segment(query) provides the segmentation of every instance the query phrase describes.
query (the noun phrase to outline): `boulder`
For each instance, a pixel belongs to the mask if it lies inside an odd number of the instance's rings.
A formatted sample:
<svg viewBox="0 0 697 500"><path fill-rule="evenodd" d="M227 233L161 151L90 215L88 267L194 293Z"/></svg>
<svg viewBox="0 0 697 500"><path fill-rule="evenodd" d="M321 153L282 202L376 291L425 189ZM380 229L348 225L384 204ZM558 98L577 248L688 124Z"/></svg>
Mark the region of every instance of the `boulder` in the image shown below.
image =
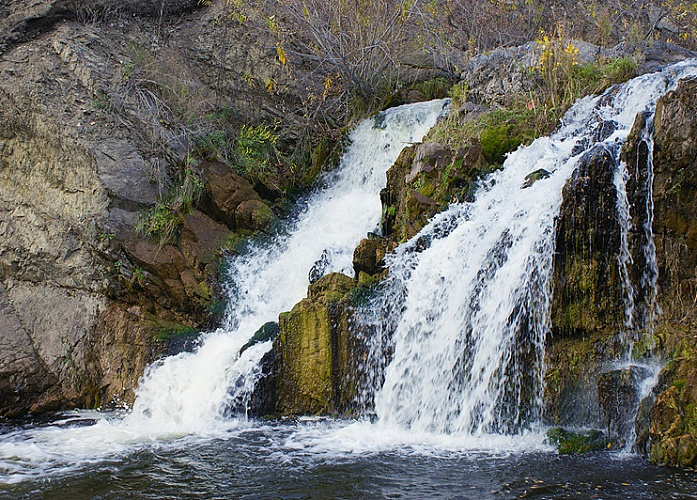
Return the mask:
<svg viewBox="0 0 697 500"><path fill-rule="evenodd" d="M223 220L230 229L236 229L236 211L243 202L255 201L261 203L261 199L250 183L225 164L217 161L203 162L200 166L204 183L205 194L201 206L202 210L213 217ZM249 216L250 209L242 209L240 217ZM257 204L249 205L252 213Z"/></svg>
<svg viewBox="0 0 697 500"><path fill-rule="evenodd" d="M383 260L386 253L385 243L379 239L366 238L361 241L354 251L353 258L353 268L357 277L363 272L369 275L373 275L381 272L384 268L384 264Z"/></svg>
<svg viewBox="0 0 697 500"><path fill-rule="evenodd" d="M323 277L309 288L308 297L297 304L290 312L282 313L279 318L279 333L274 343L276 368L273 380L274 388L270 391L276 395L275 408L279 414L346 414L350 412L356 392L358 355L355 334L350 327L353 320L351 301L351 292L355 287L355 280L336 272Z"/></svg>
<svg viewBox="0 0 697 500"><path fill-rule="evenodd" d="M239 204L235 211L235 221L238 229L245 229L255 231L262 231L268 228L275 219L275 216L270 207L260 200L246 200Z"/></svg>

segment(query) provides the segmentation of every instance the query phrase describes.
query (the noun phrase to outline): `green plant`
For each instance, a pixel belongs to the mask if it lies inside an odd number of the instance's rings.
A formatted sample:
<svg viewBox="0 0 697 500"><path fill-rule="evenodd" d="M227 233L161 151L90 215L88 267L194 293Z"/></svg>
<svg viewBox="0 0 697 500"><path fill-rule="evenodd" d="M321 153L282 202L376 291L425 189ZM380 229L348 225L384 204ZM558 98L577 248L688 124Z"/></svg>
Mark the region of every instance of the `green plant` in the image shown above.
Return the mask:
<svg viewBox="0 0 697 500"><path fill-rule="evenodd" d="M179 187L173 191L170 207L180 212L191 213L195 207L199 200L204 187L203 181L192 171L191 166L195 160L189 155L187 155L183 178Z"/></svg>
<svg viewBox="0 0 697 500"><path fill-rule="evenodd" d="M93 98L93 106L101 111L108 111L111 107L111 96L108 94L101 91L97 91Z"/></svg>
<svg viewBox="0 0 697 500"><path fill-rule="evenodd" d="M135 229L137 234L150 237L157 240L158 244L161 246L175 241L182 222L180 216L176 211L172 209L168 203L161 200L160 202L150 209L139 213L138 219Z"/></svg>
<svg viewBox="0 0 697 500"><path fill-rule="evenodd" d="M241 129L235 141L235 151L237 159L237 169L243 175L262 175L268 173L272 165L278 161L279 157L279 152L276 147L278 139L275 129L265 125L252 126L244 125Z"/></svg>
<svg viewBox="0 0 697 500"><path fill-rule="evenodd" d="M139 283L144 281L145 278L144 271L141 267L136 266L133 270L133 276Z"/></svg>
<svg viewBox="0 0 697 500"><path fill-rule="evenodd" d="M448 96L451 98L453 107L458 107L467 100L467 96L470 90L468 84L465 82L459 82L452 86L448 92Z"/></svg>
<svg viewBox="0 0 697 500"><path fill-rule="evenodd" d="M133 72L134 67L134 63L131 61L123 61L121 70L122 74L122 78L125 80L129 79Z"/></svg>
<svg viewBox="0 0 697 500"><path fill-rule="evenodd" d="M182 214L191 213L194 209L199 200L204 188L204 183L193 169L195 161L191 155L187 155L183 163L183 172L178 186L170 191L169 195L163 196L151 209L140 212L135 228L137 234L150 237L156 240L160 246L176 241L182 221Z"/></svg>
<svg viewBox="0 0 697 500"><path fill-rule="evenodd" d="M230 133L224 130L219 129L215 129L203 135L196 136L194 140L196 145L195 155L200 158L209 160L216 159L226 160L230 157L232 150L232 141Z"/></svg>
<svg viewBox="0 0 697 500"><path fill-rule="evenodd" d="M541 88L543 92L546 106L554 110L566 106L575 99L573 88L574 69L578 64L579 50L570 42L566 40L561 26L557 26L556 34L550 37L542 30L541 38L537 40L539 47L539 57L538 64L535 69L539 72L542 81Z"/></svg>

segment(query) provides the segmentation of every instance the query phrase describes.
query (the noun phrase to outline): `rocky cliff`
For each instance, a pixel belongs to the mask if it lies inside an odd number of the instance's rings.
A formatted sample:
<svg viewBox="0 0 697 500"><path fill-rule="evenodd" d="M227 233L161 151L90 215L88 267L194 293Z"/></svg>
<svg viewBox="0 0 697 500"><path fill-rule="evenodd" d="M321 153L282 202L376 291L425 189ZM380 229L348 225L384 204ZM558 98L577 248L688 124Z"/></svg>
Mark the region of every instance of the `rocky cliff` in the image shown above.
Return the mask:
<svg viewBox="0 0 697 500"><path fill-rule="evenodd" d="M221 259L258 231L266 231L296 192L308 187L332 152L349 111L335 109L345 94L334 77L314 61L278 52L279 39L263 12L248 16L225 1L165 0L110 2L103 0L11 0L0 3L0 310L0 417L54 409L128 403L147 362L180 346L199 329L213 327L225 307L218 276ZM405 72L413 80L444 74L428 62L409 64Z"/></svg>
<svg viewBox="0 0 697 500"><path fill-rule="evenodd" d="M684 79L676 90L659 99L654 122L653 168L655 176L651 187L648 145L642 138L645 129L652 126L643 114L638 115L622 154L630 175L627 183L630 211L635 220L627 242L632 256L627 273L634 286L634 322L627 327L623 287L618 272L619 224L614 217L616 188L610 175L616 168L615 162L601 156L584 163L565 189L561 216L558 227L554 277L555 302L553 310L553 331L549 343L547 382L547 416L552 422L570 425L595 422L617 438L636 424L638 449L657 462L675 465L693 466L697 458L693 421L695 367L693 346L694 314L695 250L693 232L695 185L692 176L697 151L694 146L697 127L694 111L697 94L697 81ZM649 357L662 360L665 364L653 393L640 404L635 381L641 378L641 361ZM652 193L654 216L652 230L656 247L658 270L656 292L648 285L654 278L647 276L646 231L646 197ZM620 353L621 343L618 332L630 331L635 342L632 353L638 365L622 370L612 369L612 362ZM636 406L640 408L636 421L624 421ZM586 165L594 168L586 173Z"/></svg>
<svg viewBox="0 0 697 500"><path fill-rule="evenodd" d="M227 11L224 3L203 7L196 1L105 2L48 0L39 2L4 1L0 9L0 310L0 417L76 406L89 407L130 402L145 365L170 348L168 342L210 325L219 309L218 264L223 251L234 251L235 244L273 221L271 206L280 192L238 174L231 163L229 130L285 116L287 124L297 123L287 109L300 98L272 50L264 49L263 34L255 34L232 23L219 22ZM262 84L272 76L278 85L272 94ZM278 140L293 143L292 132Z"/></svg>

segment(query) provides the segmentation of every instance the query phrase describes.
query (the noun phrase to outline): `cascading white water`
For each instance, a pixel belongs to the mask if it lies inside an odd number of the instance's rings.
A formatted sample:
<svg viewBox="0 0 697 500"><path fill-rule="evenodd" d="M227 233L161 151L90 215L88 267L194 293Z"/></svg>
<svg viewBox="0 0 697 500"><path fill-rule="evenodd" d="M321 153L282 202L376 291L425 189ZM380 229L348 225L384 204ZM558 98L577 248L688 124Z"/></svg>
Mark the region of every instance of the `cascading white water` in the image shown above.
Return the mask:
<svg viewBox="0 0 697 500"><path fill-rule="evenodd" d="M548 329L549 283L554 247L554 223L561 201L561 190L581 156L600 143L617 152L625 140L637 113L653 109L658 98L676 85L678 78L697 73L697 64L693 61L670 67L659 73L639 77L601 97L581 100L567 113L560 131L510 155L501 170L484 180L474 203L455 205L436 218L389 259L391 280L377 316L390 318L382 325L383 337L377 341L385 352L393 352L391 362L373 380L384 380L374 397L379 426L420 432L480 435L493 432L511 433L531 428L537 419L541 403L545 335ZM542 167L552 175L523 190L526 175ZM610 121L616 126L610 137L594 141L597 129Z"/></svg>
<svg viewBox="0 0 697 500"><path fill-rule="evenodd" d="M184 426L184 431L195 431L224 416L227 402L234 401L251 392L258 375L261 356L272 347L268 342L245 351L239 362L235 362L241 348L263 323L277 320L279 313L290 309L305 295L308 284L308 273L314 263L321 260L324 272L337 271L352 275L352 257L354 248L368 232L377 230L381 213L379 193L385 184L385 173L406 145L421 140L443 111L447 101L440 100L391 109L364 122L351 133L351 144L337 170L324 181L328 187L311 196L295 222L273 241L261 241L252 245L245 254L231 264L229 280L230 300L227 311L226 327L208 336L198 351L168 358L150 368L141 382L131 418L144 416L165 426Z"/></svg>
<svg viewBox="0 0 697 500"><path fill-rule="evenodd" d="M242 424L228 415L227 408L249 396L260 373L259 360L272 347L270 342L254 345L240 354L240 350L260 326L269 321L277 321L279 313L289 309L306 295L309 271L315 262L322 259L324 272L337 271L352 274L352 256L354 248L367 233L378 229L381 213L379 193L386 183L385 173L406 145L420 141L447 107L447 99L392 108L361 123L350 135L350 144L337 169L323 180L324 188L316 190L305 202L305 207L277 238L252 243L246 254L233 260L230 266L230 300L225 327L204 336L197 351L166 358L150 366L141 380L133 410L121 418L104 418L97 415L98 421L93 426L76 428L53 426L15 433L0 438L0 471L14 471L20 476L28 462L28 474L35 467L59 467L140 446L158 439L190 435L211 435Z"/></svg>
<svg viewBox="0 0 697 500"><path fill-rule="evenodd" d="M620 231L620 246L617 259L618 260L619 272L623 287L623 298L625 306L624 316L624 324L626 332L630 332L634 329L635 303L635 293L629 276L631 266L633 261L629 246L629 234L632 228L632 223L629 202L627 194L627 182L629 178L629 174L627 166L624 162L620 162L614 176L614 183L617 195L617 212Z"/></svg>
<svg viewBox="0 0 697 500"><path fill-rule="evenodd" d="M655 315L660 313L656 300L656 287L658 276L658 266L656 254L656 249L653 237L654 204L653 199L653 181L654 177L653 154L653 144L654 116L652 115L647 118L641 133L640 144L637 155L642 146L646 148L646 168L644 185L639 188L645 195L643 201L643 214L636 214L642 217L641 229L643 238L642 253L644 264L638 285L644 294L642 315L639 319L639 327L652 330ZM642 176L640 172L636 172L635 176L641 180ZM637 169L640 163L637 157Z"/></svg>

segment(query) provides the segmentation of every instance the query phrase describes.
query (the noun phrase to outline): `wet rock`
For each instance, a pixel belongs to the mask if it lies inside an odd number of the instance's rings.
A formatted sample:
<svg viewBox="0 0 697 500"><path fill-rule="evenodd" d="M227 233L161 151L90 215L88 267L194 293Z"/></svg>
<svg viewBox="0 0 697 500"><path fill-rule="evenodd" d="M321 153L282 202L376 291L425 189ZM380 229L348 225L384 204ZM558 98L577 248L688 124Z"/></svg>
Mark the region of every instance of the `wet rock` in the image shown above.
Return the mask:
<svg viewBox="0 0 697 500"><path fill-rule="evenodd" d="M353 279L338 273L332 273L322 278L309 288L308 297L297 304L290 312L282 313L279 318L280 332L274 343L277 367L275 377L276 411L281 414L341 414L351 411L352 403L356 388L355 376L359 359L356 350L356 340L350 326L352 320L351 292L356 285Z"/></svg>
<svg viewBox="0 0 697 500"><path fill-rule="evenodd" d="M620 446L624 446L634 431L636 411L639 404L641 382L650 376L648 369L642 367L634 366L628 368L610 371L603 373L598 377L597 386L598 397L601 410L601 422L610 435L618 442Z"/></svg>
<svg viewBox="0 0 697 500"><path fill-rule="evenodd" d="M313 284L321 278L326 275L330 265L329 254L325 248L322 253L320 257L313 265L310 270L308 274L308 279L310 284Z"/></svg>
<svg viewBox="0 0 697 500"><path fill-rule="evenodd" d="M525 176L525 181L520 188L525 189L531 187L535 182L539 180L548 178L551 174L547 170L543 169L539 169Z"/></svg>
<svg viewBox="0 0 697 500"><path fill-rule="evenodd" d="M448 147L438 143L425 143L417 146L414 162L410 172L404 181L409 184L415 180L419 173L423 172L428 173L432 172L436 168L441 169L451 162L453 151Z"/></svg>
<svg viewBox="0 0 697 500"><path fill-rule="evenodd" d="M383 270L384 263L383 260L386 254L384 242L378 239L363 239L356 248L353 255L353 266L356 276L359 276L361 272L371 275L377 274Z"/></svg>
<svg viewBox="0 0 697 500"><path fill-rule="evenodd" d="M276 322L267 322L258 329L251 338L240 350L240 355L250 347L258 343L264 342L275 339L279 332L279 324Z"/></svg>
<svg viewBox="0 0 697 500"><path fill-rule="evenodd" d="M674 357L666 366L659 376L658 384L654 390L655 400L649 411L650 424L648 446L650 459L655 462L671 465L694 466L697 462L697 458L694 454L694 442L697 432L697 352L692 335L680 340L674 349Z"/></svg>
<svg viewBox="0 0 697 500"><path fill-rule="evenodd" d="M476 189L476 181L482 173L490 170L489 165L484 157L482 145L479 140L474 139L457 151L438 143L427 143L404 149L393 166L387 171L387 184L380 194L383 208L382 233L386 239L386 247L391 248L412 237L427 224L431 217L453 202L460 202L469 200Z"/></svg>
<svg viewBox="0 0 697 500"><path fill-rule="evenodd" d="M654 330L660 348L670 360L660 375L658 385L654 391L655 401L649 411L650 425L646 442L650 459L655 462L673 465L694 466L697 462L694 455L694 440L697 435L697 356L693 332L696 311L692 305L693 291L697 283L695 268L697 264L697 227L694 215L697 211L697 114L697 80L689 79L681 82L676 89L659 99L654 120L654 221L653 228L658 264L658 304L664 312ZM631 155L645 162L646 154L636 140Z"/></svg>
<svg viewBox="0 0 697 500"><path fill-rule="evenodd" d="M575 454L606 450L608 442L602 432L597 430L580 431L576 432L567 430L559 427L550 429L547 433L547 441L555 446L560 454Z"/></svg>
<svg viewBox="0 0 697 500"><path fill-rule="evenodd" d="M665 305L669 309L679 304L676 294L680 293L676 288L677 283L696 283L697 252L692 251L697 247L697 220L694 216L697 211L697 129L697 78L681 82L677 89L660 99L657 105L655 120L654 155L655 176L654 181L654 210L655 216L654 231L659 260L659 282L664 289ZM667 284L668 277L673 277L673 283Z"/></svg>
<svg viewBox="0 0 697 500"><path fill-rule="evenodd" d="M614 173L617 166L613 153L602 145L590 151L581 159L575 172L563 189L563 198L557 230L553 277L552 327L557 335L569 335L615 327L620 329L624 319L624 307L621 281L616 263L619 249L620 230L616 216L616 189L614 185Z"/></svg>

